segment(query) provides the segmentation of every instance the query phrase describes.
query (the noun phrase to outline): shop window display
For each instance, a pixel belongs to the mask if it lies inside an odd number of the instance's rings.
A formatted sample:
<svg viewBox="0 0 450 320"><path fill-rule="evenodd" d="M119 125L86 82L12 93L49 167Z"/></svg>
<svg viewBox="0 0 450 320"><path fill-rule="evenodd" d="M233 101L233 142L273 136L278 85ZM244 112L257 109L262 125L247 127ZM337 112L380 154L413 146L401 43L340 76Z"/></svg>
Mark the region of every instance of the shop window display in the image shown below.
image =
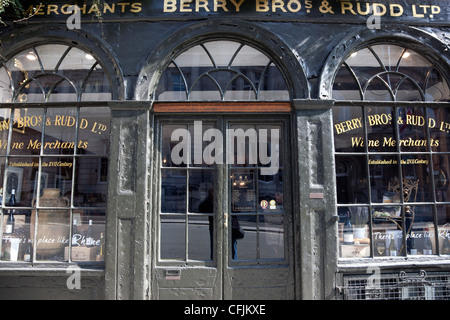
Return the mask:
<svg viewBox="0 0 450 320"><path fill-rule="evenodd" d="M110 109L103 107L44 106L48 102L71 102L111 100L111 90L108 79L99 62L90 54L71 45L57 44L46 44L32 47L19 53L0 65L0 102L13 103L10 108L0 109L0 146L1 258L1 262L61 262L96 263L104 260L108 157L109 153ZM27 103L41 103L32 105Z"/></svg>
<svg viewBox="0 0 450 320"><path fill-rule="evenodd" d="M391 44L379 44L364 47L350 55L337 72L333 89L333 97L338 100L333 110L338 210L339 216L340 258L396 257L432 255L446 255L450 253L449 235L450 215L448 210L449 196L448 184L449 164L449 121L450 113L446 104L450 97L448 82L437 65L410 49ZM359 106L355 101L361 101Z"/></svg>

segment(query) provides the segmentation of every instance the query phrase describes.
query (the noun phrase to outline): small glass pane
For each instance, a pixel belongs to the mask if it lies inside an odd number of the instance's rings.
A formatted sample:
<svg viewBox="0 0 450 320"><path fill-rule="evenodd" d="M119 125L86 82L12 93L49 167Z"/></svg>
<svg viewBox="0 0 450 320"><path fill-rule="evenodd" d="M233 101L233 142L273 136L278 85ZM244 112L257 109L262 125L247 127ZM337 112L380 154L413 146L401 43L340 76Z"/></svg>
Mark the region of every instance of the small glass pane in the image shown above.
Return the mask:
<svg viewBox="0 0 450 320"><path fill-rule="evenodd" d="M426 155L407 155L402 157L402 170L404 179L403 180L403 191L405 202L429 202L433 201L432 192L431 178L429 170L430 164L430 157Z"/></svg>
<svg viewBox="0 0 450 320"><path fill-rule="evenodd" d="M439 250L440 254L449 255L450 253L450 205L438 205L437 208L437 218L438 228Z"/></svg>
<svg viewBox="0 0 450 320"><path fill-rule="evenodd" d="M5 200L5 204L7 205L12 193L12 189L14 189L17 206L33 206L36 199L37 181L38 177L37 175L39 164L39 158L23 157L15 157L13 158L9 158L8 162L8 166L6 169L6 188L3 196ZM44 184L41 184L41 191L42 188Z"/></svg>
<svg viewBox="0 0 450 320"><path fill-rule="evenodd" d="M230 251L232 260L257 260L257 239L258 235L257 230L257 215L247 215L243 216L239 215L232 215L230 218L229 226L231 226L230 235L229 234L230 244Z"/></svg>
<svg viewBox="0 0 450 320"><path fill-rule="evenodd" d="M267 214L259 216L258 234L259 238L259 243L260 259L284 259L284 215L281 214L277 215L265 215Z"/></svg>
<svg viewBox="0 0 450 320"><path fill-rule="evenodd" d="M281 169L274 175L258 175L258 184L257 191L258 189L257 207L259 212L268 213L283 213L284 211L283 202L284 198L283 185L283 179L282 181L283 173Z"/></svg>
<svg viewBox="0 0 450 320"><path fill-rule="evenodd" d="M369 156L369 161L371 189L372 194L371 195L372 202L396 203L400 202L400 198L399 194L394 194L393 185L398 182L399 171L398 170L398 160L397 156L377 155Z"/></svg>
<svg viewBox="0 0 450 320"><path fill-rule="evenodd" d="M187 194L186 181L186 172L182 170L162 170L161 195L161 212L166 213L185 213L187 208L186 207L186 198Z"/></svg>
<svg viewBox="0 0 450 320"><path fill-rule="evenodd" d="M427 123L430 130L430 134L432 151L437 152L447 152L450 148L450 135L449 137L450 129L450 113L448 108L427 108L427 113L428 119Z"/></svg>
<svg viewBox="0 0 450 320"><path fill-rule="evenodd" d="M59 109L55 108L48 108L45 119L45 132L43 144L43 154L74 154L75 141L77 118L77 110L74 108L63 108Z"/></svg>
<svg viewBox="0 0 450 320"><path fill-rule="evenodd" d="M389 207L377 207L373 209L372 215L373 231L374 255L375 257L386 256L391 256L391 257L404 255L403 235L401 219L401 207Z"/></svg>
<svg viewBox="0 0 450 320"><path fill-rule="evenodd" d="M395 114L393 108L385 107L372 107L367 109L368 143L368 147L369 151L374 152L376 151L381 152L393 152L397 150L397 145L395 135Z"/></svg>
<svg viewBox="0 0 450 320"><path fill-rule="evenodd" d="M448 155L439 154L435 154L432 156L433 162L433 166L435 189L436 202L446 202L450 200L449 177L449 173L450 165L449 160L450 160Z"/></svg>
<svg viewBox="0 0 450 320"><path fill-rule="evenodd" d="M10 116L11 112L11 109L0 109L0 155L6 155L7 151L8 143L8 138L9 130L11 122Z"/></svg>
<svg viewBox="0 0 450 320"><path fill-rule="evenodd" d="M424 113L424 108L419 108L399 108L399 116L397 120L399 128L400 144L400 150L404 152L420 152L427 151L428 147L426 131L427 127L426 121L426 117Z"/></svg>
<svg viewBox="0 0 450 320"><path fill-rule="evenodd" d="M107 189L107 182L102 174L108 164L107 158L90 157L76 158L76 168L75 175L76 179L74 197L75 206L90 207L106 207ZM57 182L57 187L61 188L64 192L64 194L70 196L72 179L70 179L71 175L59 175Z"/></svg>
<svg viewBox="0 0 450 320"><path fill-rule="evenodd" d="M13 129L10 149L12 155L39 155L42 147L42 136L44 117L44 109L24 108L12 109Z"/></svg>
<svg viewBox="0 0 450 320"><path fill-rule="evenodd" d="M184 260L186 259L185 254L186 246L186 216L172 216L160 215L160 259Z"/></svg>
<svg viewBox="0 0 450 320"><path fill-rule="evenodd" d="M411 207L409 216L407 217L406 226L410 231L408 234L407 242L408 248L408 254L413 255L429 255L436 254L436 243L434 217L432 206L421 206L417 205Z"/></svg>
<svg viewBox="0 0 450 320"><path fill-rule="evenodd" d="M334 107L333 110L334 134L335 152L364 152L364 130L363 128L364 124L362 116L362 108L358 107L348 107L345 106L341 107Z"/></svg>
<svg viewBox="0 0 450 320"><path fill-rule="evenodd" d="M52 202L44 204L42 201L47 191L56 193L63 197L64 201L68 201L71 197L74 160L71 156L67 158L63 157L42 157L41 182L41 191L43 194L40 199L39 206L55 206ZM66 204L62 201L54 203L58 206L69 206L70 202ZM81 170L78 170L78 174L80 174ZM82 184L85 182L81 180ZM36 173L36 179L37 177L37 171Z"/></svg>
<svg viewBox="0 0 450 320"><path fill-rule="evenodd" d="M203 170L196 171L189 171L189 212L194 213L214 213L214 175L213 171Z"/></svg>
<svg viewBox="0 0 450 320"><path fill-rule="evenodd" d="M32 242L30 236L30 227L29 212L26 210L21 210L12 209L8 210L4 210L3 220L2 247L0 259L4 261L31 261L32 251ZM9 218L12 213L13 220L12 222Z"/></svg>
<svg viewBox="0 0 450 320"><path fill-rule="evenodd" d="M195 260L208 261L213 259L214 237L214 220L213 216L189 216L188 221L188 260Z"/></svg>
<svg viewBox="0 0 450 320"><path fill-rule="evenodd" d="M164 125L162 128L161 157L162 167L182 167L187 166L188 161L190 164L191 153L191 137L189 133L187 125Z"/></svg>
<svg viewBox="0 0 450 320"><path fill-rule="evenodd" d="M336 156L336 170L337 192L337 199L339 204L356 203L368 203L369 199L367 172L367 161L365 156Z"/></svg>
<svg viewBox="0 0 450 320"><path fill-rule="evenodd" d="M36 211L34 210L32 214L30 228L31 238L34 239L36 246L36 260L52 260L61 261L68 260L68 250L65 256L65 247L67 247L70 237L69 238L70 226L70 210L45 210L43 209L38 211L38 216L37 227L35 226L36 218ZM37 232L35 235L35 228L37 228Z"/></svg>
<svg viewBox="0 0 450 320"><path fill-rule="evenodd" d="M349 207L339 207L340 216L339 225L340 257L345 258L362 258L370 256L369 220L369 208L364 206L358 207L351 206Z"/></svg>
<svg viewBox="0 0 450 320"><path fill-rule="evenodd" d="M110 112L110 108L105 108L97 107L95 108L81 108L78 121L78 142L77 146L78 150L78 154L101 155L109 155Z"/></svg>
<svg viewBox="0 0 450 320"><path fill-rule="evenodd" d="M13 95L13 91L11 85L11 78L10 78L8 73L4 67L0 67L0 102L4 103L8 103L12 102Z"/></svg>
<svg viewBox="0 0 450 320"><path fill-rule="evenodd" d="M104 261L105 249L105 231L106 215L104 211L74 210L72 223L71 260L76 262L81 261ZM68 243L65 248L65 258L67 261Z"/></svg>

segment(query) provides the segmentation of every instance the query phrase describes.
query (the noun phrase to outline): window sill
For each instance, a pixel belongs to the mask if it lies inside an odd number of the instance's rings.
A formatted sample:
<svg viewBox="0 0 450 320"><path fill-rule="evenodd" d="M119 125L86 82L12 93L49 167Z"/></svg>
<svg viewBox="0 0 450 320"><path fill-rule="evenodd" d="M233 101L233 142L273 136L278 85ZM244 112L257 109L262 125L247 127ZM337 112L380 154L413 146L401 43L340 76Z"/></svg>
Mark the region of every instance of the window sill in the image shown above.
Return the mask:
<svg viewBox="0 0 450 320"><path fill-rule="evenodd" d="M76 270L81 272L85 276L102 277L105 272L104 264L94 265L87 265L63 262L65 263L48 263L50 262L42 263L14 262L0 262L0 276L16 275L21 274L29 276L64 276L66 277L71 274Z"/></svg>
<svg viewBox="0 0 450 320"><path fill-rule="evenodd" d="M450 267L450 257L432 256L425 257L422 256L418 257L407 257L385 258L377 258L355 259L350 258L346 259L339 259L337 267L338 272L367 272L367 269L377 267L383 269L412 269L423 268L444 269L448 271Z"/></svg>

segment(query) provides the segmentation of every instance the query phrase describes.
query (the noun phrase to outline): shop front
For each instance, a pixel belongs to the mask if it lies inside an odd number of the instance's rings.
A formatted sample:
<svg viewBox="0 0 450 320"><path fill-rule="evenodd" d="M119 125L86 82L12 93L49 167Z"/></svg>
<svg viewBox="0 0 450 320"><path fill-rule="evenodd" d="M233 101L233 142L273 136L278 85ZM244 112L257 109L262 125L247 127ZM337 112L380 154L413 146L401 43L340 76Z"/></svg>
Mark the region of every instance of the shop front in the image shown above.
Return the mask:
<svg viewBox="0 0 450 320"><path fill-rule="evenodd" d="M17 22L5 16L6 26L1 30L0 93L0 149L1 225L0 297L39 299L205 299L209 300L236 299L328 300L333 299L449 299L450 274L450 225L448 192L450 67L448 17L449 3L330 1L164 1L86 3L75 11L70 3L24 4L24 12L35 15Z"/></svg>

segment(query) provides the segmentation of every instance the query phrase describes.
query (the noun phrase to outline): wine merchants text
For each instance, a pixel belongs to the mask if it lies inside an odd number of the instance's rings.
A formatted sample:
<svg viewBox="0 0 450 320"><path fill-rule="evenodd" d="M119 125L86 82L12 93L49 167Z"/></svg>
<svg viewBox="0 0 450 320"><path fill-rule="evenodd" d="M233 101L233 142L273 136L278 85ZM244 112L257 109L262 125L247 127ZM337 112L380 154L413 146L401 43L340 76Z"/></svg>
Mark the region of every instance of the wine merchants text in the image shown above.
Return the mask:
<svg viewBox="0 0 450 320"><path fill-rule="evenodd" d="M35 115L31 116L23 116L15 117L11 124L11 118L0 120L0 131L9 130L11 125L14 131L18 132L26 136L28 127L36 131L41 131L45 120L45 128L56 127L63 129L73 129L72 141L63 141L58 139L41 141L41 139L32 136L27 140L22 137L18 140L13 138L10 144L10 150L38 150L42 148L45 150L70 149L74 149L75 145L79 149L88 149L88 141L79 139L76 144L74 140L75 134L75 128L81 131L87 131L89 137L99 136L108 133L108 125L83 118L77 120L74 116L62 115L56 115L53 117L46 117L44 121L43 115ZM0 139L0 149L5 150L8 146L8 141L5 139Z"/></svg>

